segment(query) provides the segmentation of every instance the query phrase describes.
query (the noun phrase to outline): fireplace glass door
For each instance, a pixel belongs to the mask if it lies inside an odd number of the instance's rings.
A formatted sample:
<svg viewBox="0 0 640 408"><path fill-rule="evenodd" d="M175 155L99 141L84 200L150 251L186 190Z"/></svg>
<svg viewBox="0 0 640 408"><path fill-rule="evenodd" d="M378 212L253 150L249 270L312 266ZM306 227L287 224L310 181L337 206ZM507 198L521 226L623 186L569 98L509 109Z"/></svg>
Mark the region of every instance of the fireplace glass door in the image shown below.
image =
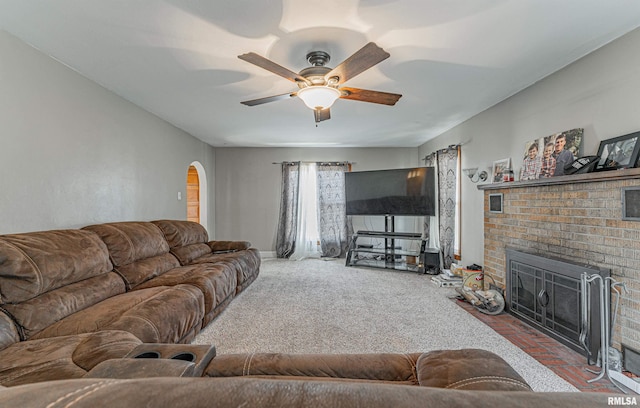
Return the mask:
<svg viewBox="0 0 640 408"><path fill-rule="evenodd" d="M506 262L507 268L507 308L510 313L579 352L586 352L580 341L581 323L582 319L580 306L581 296L580 276L584 273L591 274L598 273L604 277L609 275L608 270L582 265L578 265L567 261L526 252L508 249ZM590 361L595 361L599 348L599 320L598 311L599 293L591 293L591 307L595 312L589 315L587 343Z"/></svg>

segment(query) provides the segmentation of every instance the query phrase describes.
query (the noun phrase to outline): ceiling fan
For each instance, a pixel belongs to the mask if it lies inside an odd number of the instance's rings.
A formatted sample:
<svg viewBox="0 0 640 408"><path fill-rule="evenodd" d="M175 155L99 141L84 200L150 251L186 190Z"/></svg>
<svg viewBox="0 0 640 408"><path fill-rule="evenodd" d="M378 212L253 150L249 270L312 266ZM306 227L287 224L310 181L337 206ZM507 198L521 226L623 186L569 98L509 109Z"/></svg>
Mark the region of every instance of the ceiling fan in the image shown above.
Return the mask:
<svg viewBox="0 0 640 408"><path fill-rule="evenodd" d="M323 51L313 51L307 54L307 61L312 65L296 73L279 65L268 59L252 52L237 56L243 60L276 74L297 84L299 90L283 94L240 102L245 105L253 106L294 97L302 99L306 106L313 110L316 123L330 119L330 107L337 98L394 106L402 95L398 94L340 86L345 82L389 57L388 53L371 41L333 69L326 66L330 59L330 55Z"/></svg>

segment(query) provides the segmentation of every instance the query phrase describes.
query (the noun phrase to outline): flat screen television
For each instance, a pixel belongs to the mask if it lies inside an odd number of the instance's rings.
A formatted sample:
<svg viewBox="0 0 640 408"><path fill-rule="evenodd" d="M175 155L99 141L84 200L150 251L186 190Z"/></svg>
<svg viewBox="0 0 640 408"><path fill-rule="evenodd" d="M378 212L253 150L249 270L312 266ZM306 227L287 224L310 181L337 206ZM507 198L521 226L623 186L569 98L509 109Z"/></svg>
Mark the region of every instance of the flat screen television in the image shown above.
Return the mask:
<svg viewBox="0 0 640 408"><path fill-rule="evenodd" d="M433 167L417 167L412 168L381 170L373 171L351 172L345 173L346 204L346 215L374 215L431 216L435 215L435 173Z"/></svg>

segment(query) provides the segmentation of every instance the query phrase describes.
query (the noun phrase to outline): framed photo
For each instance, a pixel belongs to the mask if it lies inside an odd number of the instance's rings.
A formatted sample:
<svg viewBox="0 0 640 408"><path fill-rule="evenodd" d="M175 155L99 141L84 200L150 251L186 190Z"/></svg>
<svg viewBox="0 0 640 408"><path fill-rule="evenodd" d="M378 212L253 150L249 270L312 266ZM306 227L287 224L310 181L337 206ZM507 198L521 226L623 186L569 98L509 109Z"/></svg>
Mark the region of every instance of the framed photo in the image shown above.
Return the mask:
<svg viewBox="0 0 640 408"><path fill-rule="evenodd" d="M545 169L548 164L546 159L547 155L545 150L541 150L543 158L543 163L541 173L541 177L552 177L565 175L565 168L571 165L578 157L582 156L582 145L584 130L583 128L577 128L547 136L543 138L543 149L547 149L551 145L553 145L551 157L555 167L549 175Z"/></svg>
<svg viewBox="0 0 640 408"><path fill-rule="evenodd" d="M493 194L489 194L489 212L492 213L503 213L503 194L501 193L491 193Z"/></svg>
<svg viewBox="0 0 640 408"><path fill-rule="evenodd" d="M526 142L519 177L519 181L534 180L540 178L559 176L569 174L565 172L565 168L573 163L575 159L582 156L584 128L576 128L570 130L564 131Z"/></svg>
<svg viewBox="0 0 640 408"><path fill-rule="evenodd" d="M503 160L494 161L493 165L492 178L492 183L502 182L504 174L511 170L511 158L501 159Z"/></svg>
<svg viewBox="0 0 640 408"><path fill-rule="evenodd" d="M640 132L633 133L601 141L597 155L599 159L594 171L610 170L635 167L638 160L638 156L640 149Z"/></svg>

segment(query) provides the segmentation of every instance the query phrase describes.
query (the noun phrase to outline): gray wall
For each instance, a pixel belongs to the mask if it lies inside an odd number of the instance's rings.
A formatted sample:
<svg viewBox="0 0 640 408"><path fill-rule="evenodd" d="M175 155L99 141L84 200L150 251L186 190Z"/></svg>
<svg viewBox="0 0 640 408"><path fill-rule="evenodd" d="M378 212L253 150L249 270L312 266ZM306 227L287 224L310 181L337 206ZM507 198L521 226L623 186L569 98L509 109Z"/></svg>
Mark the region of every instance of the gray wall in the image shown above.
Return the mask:
<svg viewBox="0 0 640 408"><path fill-rule="evenodd" d="M354 171L422 165L420 158L433 151L453 143L462 142L462 167L489 167L494 160L511 157L518 169L525 141L576 127L585 127L585 154L594 154L600 141L640 129L640 105L636 102L640 89L640 30L636 30L416 149L213 148L122 99L27 45L4 31L0 33L0 233L76 227L99 222L185 217L186 203L176 199L177 191L184 193L187 166L196 159L204 165L209 183L209 233L220 239L249 239L262 251L273 251L279 203L280 180L279 167L270 163L288 160L348 160L357 162ZM482 193L466 179L462 181L462 263L483 263Z"/></svg>
<svg viewBox="0 0 640 408"><path fill-rule="evenodd" d="M521 166L525 142L573 128L584 128L584 155L596 154L600 141L640 130L640 104L638 100L640 89L640 31L639 28L539 82L438 137L420 146L420 157L454 143L462 143L462 168L480 167L488 171L493 161L511 157L517 175ZM461 197L462 203L462 238L461 247L463 264L483 263L483 194L467 178L463 176Z"/></svg>
<svg viewBox="0 0 640 408"><path fill-rule="evenodd" d="M213 180L213 148L117 96L5 32L0 30L0 233L22 232L62 228L74 228L101 222L166 218L186 219L185 187L187 170L191 162L198 160L206 168L208 180ZM214 225L213 210L210 203L209 229ZM214 201L213 188L209 188L209 203ZM180 190L184 199L178 201L177 194Z"/></svg>
<svg viewBox="0 0 640 408"><path fill-rule="evenodd" d="M281 177L281 166L274 164L284 161L345 161L356 162L352 171L359 171L392 168L413 167L419 165L418 149L414 148L217 148L215 154L216 194L216 238L221 239L241 239L250 241L255 247L266 253L275 251L275 243L280 201ZM384 228L384 224L377 226L376 222L379 217L355 217L354 229L363 229L366 222L367 229Z"/></svg>

